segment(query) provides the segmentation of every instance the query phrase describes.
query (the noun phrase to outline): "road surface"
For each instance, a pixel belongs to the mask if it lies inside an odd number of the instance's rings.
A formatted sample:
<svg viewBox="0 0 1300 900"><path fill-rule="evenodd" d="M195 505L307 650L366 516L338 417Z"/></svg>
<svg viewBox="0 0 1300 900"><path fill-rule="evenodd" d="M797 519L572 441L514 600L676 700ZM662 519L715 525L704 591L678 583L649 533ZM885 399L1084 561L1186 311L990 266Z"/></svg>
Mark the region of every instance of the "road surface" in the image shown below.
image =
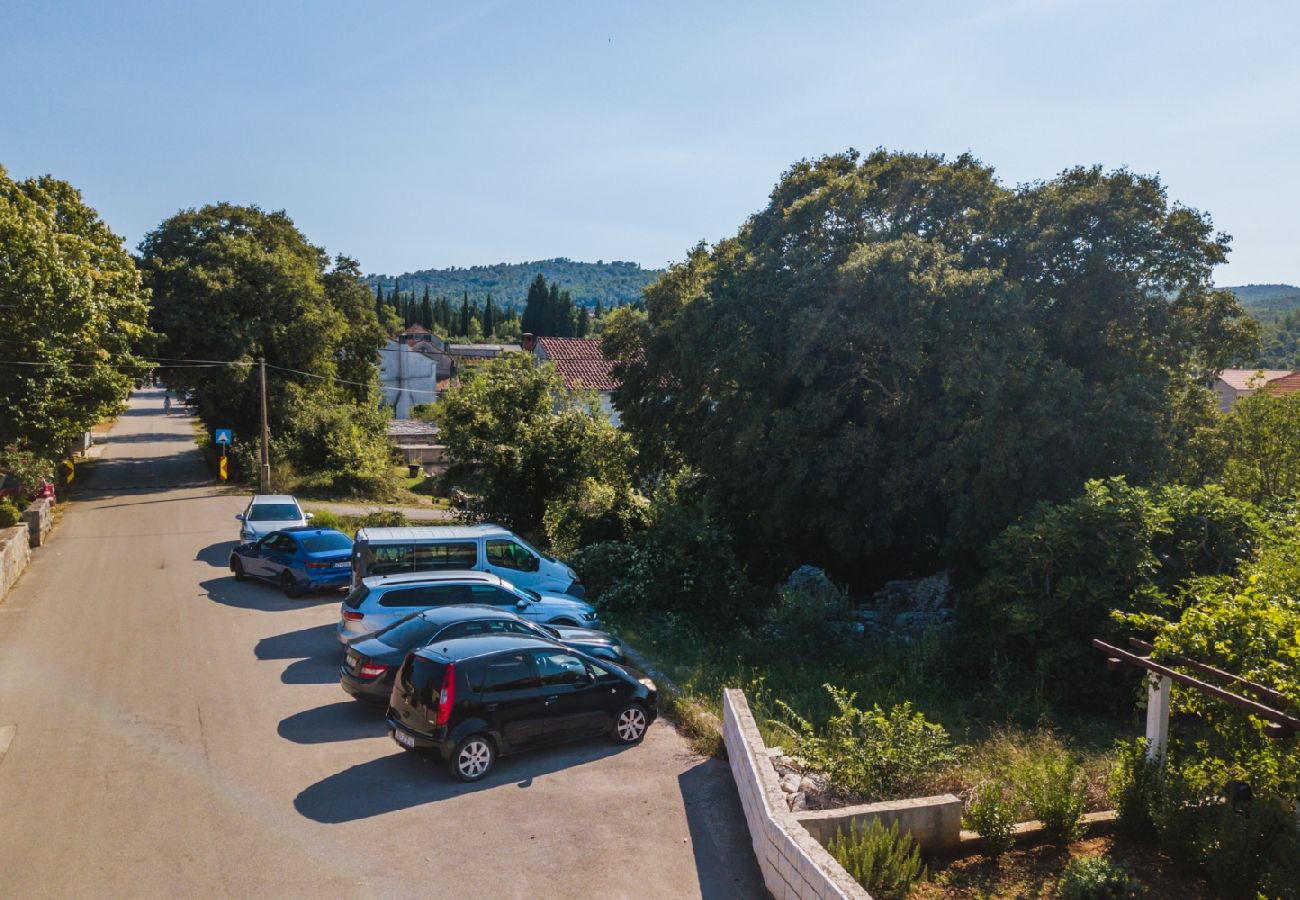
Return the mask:
<svg viewBox="0 0 1300 900"><path fill-rule="evenodd" d="M160 390L137 393L79 499L0 608L0 733L9 737L7 751L0 740L0 897L180 896L375 897L751 897L763 891L726 764L693 755L667 723L655 723L642 746L625 749L597 741L502 760L488 780L469 787L452 781L439 764L399 751L386 735L380 711L347 699L337 685L338 646L333 636L339 595L289 601L269 585L235 583L226 567L243 499L213 488L202 469L184 413L163 414Z"/></svg>

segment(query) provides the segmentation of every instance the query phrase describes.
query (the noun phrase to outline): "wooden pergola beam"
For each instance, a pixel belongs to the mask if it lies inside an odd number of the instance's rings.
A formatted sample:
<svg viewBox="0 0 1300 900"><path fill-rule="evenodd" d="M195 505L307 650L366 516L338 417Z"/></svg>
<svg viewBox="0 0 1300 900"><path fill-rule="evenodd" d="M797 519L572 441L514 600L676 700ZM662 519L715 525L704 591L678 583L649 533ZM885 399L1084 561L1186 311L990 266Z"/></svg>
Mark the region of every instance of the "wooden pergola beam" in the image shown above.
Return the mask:
<svg viewBox="0 0 1300 900"><path fill-rule="evenodd" d="M1284 695L1265 686L1209 665L1181 656L1169 657L1170 662L1193 670L1201 674L1227 682L1251 693L1263 700L1281 707L1291 707L1295 704ZM1131 637L1128 644L1143 652L1150 654L1154 649L1152 644L1141 639Z"/></svg>

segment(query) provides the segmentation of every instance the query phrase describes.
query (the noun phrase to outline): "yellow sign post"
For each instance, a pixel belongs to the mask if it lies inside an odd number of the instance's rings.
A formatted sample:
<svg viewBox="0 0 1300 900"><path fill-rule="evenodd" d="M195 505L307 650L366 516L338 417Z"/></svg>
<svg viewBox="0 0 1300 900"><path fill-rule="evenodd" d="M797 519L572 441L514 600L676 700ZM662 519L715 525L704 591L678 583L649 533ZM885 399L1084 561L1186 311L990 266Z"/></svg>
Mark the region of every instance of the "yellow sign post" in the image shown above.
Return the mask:
<svg viewBox="0 0 1300 900"><path fill-rule="evenodd" d="M69 458L62 461L61 465L62 473L64 477L64 481L66 485L71 485L74 479L75 473L75 465L72 459Z"/></svg>
<svg viewBox="0 0 1300 900"><path fill-rule="evenodd" d="M224 481L228 479L227 458L224 454L224 445L223 447L223 454L219 459L219 476L220 480Z"/></svg>

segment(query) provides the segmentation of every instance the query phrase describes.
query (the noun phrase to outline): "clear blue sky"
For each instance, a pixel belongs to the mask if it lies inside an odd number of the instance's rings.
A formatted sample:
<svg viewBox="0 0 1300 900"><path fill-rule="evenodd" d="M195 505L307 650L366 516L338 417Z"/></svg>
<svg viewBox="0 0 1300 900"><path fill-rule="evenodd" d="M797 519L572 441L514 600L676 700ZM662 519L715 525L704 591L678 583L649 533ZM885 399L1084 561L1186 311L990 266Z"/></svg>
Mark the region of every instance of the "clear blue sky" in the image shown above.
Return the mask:
<svg viewBox="0 0 1300 900"><path fill-rule="evenodd" d="M50 172L75 184L130 245L175 210L222 200L286 209L313 242L355 256L371 273L544 258L625 259L656 267L681 258L694 242L732 234L792 161L846 148L975 153L1011 184L1047 177L1080 162L1161 174L1173 198L1205 211L1235 239L1231 264L1217 274L1219 283L1300 281L1295 222L1300 204L1300 4L1083 0L999 2L486 2L274 2L42 2L0 0L0 161L17 177Z"/></svg>

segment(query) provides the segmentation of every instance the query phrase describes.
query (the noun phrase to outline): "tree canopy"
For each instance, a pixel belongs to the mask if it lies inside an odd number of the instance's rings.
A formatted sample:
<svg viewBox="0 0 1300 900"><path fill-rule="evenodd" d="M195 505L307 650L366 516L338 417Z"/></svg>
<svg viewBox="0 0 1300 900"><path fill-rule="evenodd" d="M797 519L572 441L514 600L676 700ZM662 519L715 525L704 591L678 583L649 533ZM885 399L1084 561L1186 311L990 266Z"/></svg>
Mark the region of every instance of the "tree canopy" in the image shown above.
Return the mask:
<svg viewBox="0 0 1300 900"><path fill-rule="evenodd" d="M1124 473L1140 480L1158 479L1209 404L1206 376L1251 348L1257 331L1230 293L1212 288L1210 268L1226 258L1228 240L1200 213L1169 202L1158 179L1123 171L1074 168L1052 180L1011 189L974 158L852 151L794 165L774 188L768 205L715 247L699 246L646 291L646 315L625 314L606 325L606 346L622 383L615 402L645 461L665 465L683 462L703 473L748 559L777 569L810 561L853 573L869 558L905 561L971 552L1039 501L1071 497L1089 477Z"/></svg>
<svg viewBox="0 0 1300 900"><path fill-rule="evenodd" d="M149 336L147 325L149 298L133 261L116 236L69 183L46 176L15 183L0 166L0 361L0 447L14 446L48 457L56 456L76 434L91 427L126 397L133 382L146 372L149 365L136 355Z"/></svg>

